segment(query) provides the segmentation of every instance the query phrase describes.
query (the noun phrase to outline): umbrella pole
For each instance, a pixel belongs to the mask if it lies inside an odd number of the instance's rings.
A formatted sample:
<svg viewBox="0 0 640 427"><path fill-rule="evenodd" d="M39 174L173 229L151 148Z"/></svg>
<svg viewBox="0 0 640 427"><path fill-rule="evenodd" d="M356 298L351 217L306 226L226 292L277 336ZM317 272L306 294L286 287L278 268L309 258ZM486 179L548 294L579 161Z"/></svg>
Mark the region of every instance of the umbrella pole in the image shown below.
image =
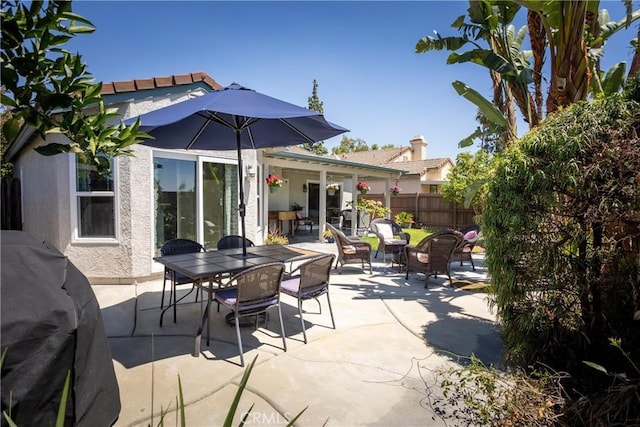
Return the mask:
<svg viewBox="0 0 640 427"><path fill-rule="evenodd" d="M245 258L247 254L246 243L245 215L246 208L244 200L243 177L243 163L241 153L241 133L240 129L235 129L237 146L238 169L239 187L239 196L240 200L238 208L241 220L241 234L243 238L242 245L243 255Z"/></svg>

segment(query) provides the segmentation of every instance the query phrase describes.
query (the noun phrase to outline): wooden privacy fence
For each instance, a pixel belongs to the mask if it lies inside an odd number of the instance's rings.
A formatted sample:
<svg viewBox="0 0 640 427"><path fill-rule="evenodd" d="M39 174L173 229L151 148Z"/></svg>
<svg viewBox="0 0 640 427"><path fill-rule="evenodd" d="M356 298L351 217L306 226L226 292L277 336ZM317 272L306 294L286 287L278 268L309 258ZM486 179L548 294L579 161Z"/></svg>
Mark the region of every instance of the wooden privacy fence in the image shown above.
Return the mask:
<svg viewBox="0 0 640 427"><path fill-rule="evenodd" d="M0 194L1 211L0 218L0 229L5 230L22 230L21 196L20 187L20 182L18 178L5 177L1 179Z"/></svg>
<svg viewBox="0 0 640 427"><path fill-rule="evenodd" d="M417 226L439 229L442 228L457 228L474 223L473 217L476 215L471 208L464 208L463 204L455 204L445 200L441 194L419 193L403 193L399 195L391 197L391 220L400 212L408 212L413 214L414 220ZM384 204L384 194L366 194L365 198L372 200L379 201Z"/></svg>

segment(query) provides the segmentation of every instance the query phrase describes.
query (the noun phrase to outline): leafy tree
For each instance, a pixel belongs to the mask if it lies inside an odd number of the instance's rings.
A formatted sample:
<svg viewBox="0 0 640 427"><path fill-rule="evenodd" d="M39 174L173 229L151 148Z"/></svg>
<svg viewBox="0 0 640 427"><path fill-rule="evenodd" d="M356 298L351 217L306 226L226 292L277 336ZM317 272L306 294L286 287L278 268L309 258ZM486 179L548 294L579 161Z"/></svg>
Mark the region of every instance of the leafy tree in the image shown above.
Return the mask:
<svg viewBox="0 0 640 427"><path fill-rule="evenodd" d="M380 150L391 149L395 148L395 145L393 144L385 144L381 146L379 146L379 145L375 143L371 145L370 149L371 151Z"/></svg>
<svg viewBox="0 0 640 427"><path fill-rule="evenodd" d="M476 115L476 119L479 123L479 125L474 132L459 142L458 146L461 148L472 146L476 138L480 143L480 150L484 151L489 154L500 153L503 149L503 128L496 123L491 121L486 118L480 109L479 109Z"/></svg>
<svg viewBox="0 0 640 427"><path fill-rule="evenodd" d="M332 147L332 154L338 154L356 152L364 151L368 151L369 149L368 145L364 140L357 138L356 139L350 138L344 135L338 147Z"/></svg>
<svg viewBox="0 0 640 427"><path fill-rule="evenodd" d="M492 161L489 155L485 151L481 150L474 154L466 152L458 154L456 158L456 164L449 173L447 177L447 181L442 185L442 193L444 198L455 203L465 203L465 206L471 206L477 214L481 213L482 207L486 202L488 182L492 172Z"/></svg>
<svg viewBox="0 0 640 427"><path fill-rule="evenodd" d="M1 74L3 87L1 96L3 109L11 112L2 125L2 132L8 144L13 144L24 127L32 127L44 138L47 133L60 132L70 140L69 144L50 144L36 148L40 154L49 155L70 152L75 153L89 163L96 165L102 173L110 168L109 157L131 154L131 145L149 136L140 132L138 122L126 127L121 120L119 125L108 124L119 116L115 110L107 110L100 95L101 83L95 83L80 55L71 53L63 47L75 35L91 33L96 29L89 20L72 12L71 2L63 1L35 1L27 3L16 0L1 0L2 62Z"/></svg>
<svg viewBox="0 0 640 427"><path fill-rule="evenodd" d="M317 82L314 78L313 83L312 95L308 99L308 109L322 113L323 113L323 102L319 99L317 90L318 86ZM304 143L303 146L306 149L318 155L322 156L326 155L328 151L324 145L324 141L319 141L312 144L310 143Z"/></svg>
<svg viewBox="0 0 640 427"><path fill-rule="evenodd" d="M514 99L519 99L525 118L530 124L537 123L537 116L531 114L531 104L526 87L531 81L527 52L521 52L521 47L526 31L526 26L516 32L511 23L521 7L512 1L482 1L469 1L468 14L469 22L464 21L467 17L463 15L457 18L452 25L462 34L456 37L443 37L437 32L435 37L425 36L416 44L415 51L419 53L445 49L452 52L447 59L448 64L471 62L485 67L492 81L493 93L492 102L487 101L482 95L462 82L454 82L454 87L458 93L482 109L484 116L503 127L502 135L505 143L515 139L517 135L514 107ZM470 50L459 53L460 48L471 46Z"/></svg>
<svg viewBox="0 0 640 427"><path fill-rule="evenodd" d="M2 162L0 168L0 177L10 177L13 173L13 164L5 161L5 152L8 147L8 144L4 132L0 133L0 153L2 156ZM0 128L4 125L5 121L11 117L10 112L4 110L0 115Z"/></svg>
<svg viewBox="0 0 640 427"><path fill-rule="evenodd" d="M578 101L587 99L591 90L595 88L597 94L602 94L602 86L598 80L600 75L599 60L606 40L620 30L627 27L634 21L640 18L640 11L632 12L632 1L624 0L627 10L626 17L617 22L610 21L607 10L599 10L600 0L567 2L563 1L550 1L542 2L526 0L515 0L528 9L528 20L530 28L534 61L537 72L541 72L546 50L548 50L550 60L549 91L546 103L547 112L550 113ZM536 91L540 90L541 81L536 81ZM591 81L592 77L596 79L595 87Z"/></svg>
<svg viewBox="0 0 640 427"><path fill-rule="evenodd" d="M607 10L598 10L600 1L531 1L469 0L468 16L460 15L452 25L462 36L443 37L437 32L435 37L425 36L417 42L415 49L416 53L424 53L434 50L448 50L452 52L447 59L448 64L468 62L475 63L488 69L493 89L492 102L488 101L477 91L458 81L452 82L456 91L478 107L487 121L493 124L485 129L478 130L470 137L482 135L484 131L501 128L499 134L505 147L516 137L514 103L531 129L543 119L543 84L549 83L549 93L546 102L547 113L555 111L560 107L584 99L591 93L598 95L613 92L619 88L624 70L619 63L601 77L608 80L606 85L600 80L599 59L608 38L640 17L640 11L631 12L631 1L626 0L627 12L626 18L616 22L610 20ZM528 27L522 27L516 32L511 23L522 6L526 8L529 33L532 51L520 50ZM544 78L542 73L547 50L551 60L549 77ZM465 46L473 46L469 51L458 52ZM528 62L533 57L533 68ZM533 94L528 90L533 83ZM469 144L469 139L464 139L463 144Z"/></svg>

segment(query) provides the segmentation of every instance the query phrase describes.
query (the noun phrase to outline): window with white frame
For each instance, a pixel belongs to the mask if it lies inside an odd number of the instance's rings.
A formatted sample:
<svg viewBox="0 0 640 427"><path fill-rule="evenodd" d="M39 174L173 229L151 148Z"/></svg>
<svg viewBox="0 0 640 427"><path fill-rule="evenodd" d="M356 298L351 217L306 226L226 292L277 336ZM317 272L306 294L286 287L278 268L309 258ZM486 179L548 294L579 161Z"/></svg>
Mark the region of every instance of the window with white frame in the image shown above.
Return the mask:
<svg viewBox="0 0 640 427"><path fill-rule="evenodd" d="M76 226L78 239L100 239L107 238L112 239L116 238L115 214L116 210L116 201L114 185L115 167L116 162L111 158L111 170L102 174L98 172L96 166L83 161L80 156L75 156L75 178L74 193Z"/></svg>

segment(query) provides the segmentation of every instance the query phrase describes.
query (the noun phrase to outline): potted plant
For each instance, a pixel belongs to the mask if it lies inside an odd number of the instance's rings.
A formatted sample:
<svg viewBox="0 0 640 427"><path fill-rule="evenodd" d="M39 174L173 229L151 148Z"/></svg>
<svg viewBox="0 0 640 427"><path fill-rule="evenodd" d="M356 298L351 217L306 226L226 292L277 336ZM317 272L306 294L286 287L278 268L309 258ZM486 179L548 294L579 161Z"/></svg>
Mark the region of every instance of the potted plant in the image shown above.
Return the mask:
<svg viewBox="0 0 640 427"><path fill-rule="evenodd" d="M356 187L360 194L367 194L368 191L370 191L370 187L366 182L362 181L361 181L357 183Z"/></svg>
<svg viewBox="0 0 640 427"><path fill-rule="evenodd" d="M328 243L334 243L334 239L332 234L330 230L327 227L323 232L322 238Z"/></svg>
<svg viewBox="0 0 640 427"><path fill-rule="evenodd" d="M296 202L294 202L291 206L291 210L295 212L304 210L303 209L303 206L302 206Z"/></svg>
<svg viewBox="0 0 640 427"><path fill-rule="evenodd" d="M277 232L273 233L270 232L265 240L265 244L267 245L274 244L285 245L289 244L289 242L287 237Z"/></svg>
<svg viewBox="0 0 640 427"><path fill-rule="evenodd" d="M395 216L395 222L399 224L402 228L411 228L411 224L414 222L414 218L412 213L404 211L399 213Z"/></svg>
<svg viewBox="0 0 640 427"><path fill-rule="evenodd" d="M279 175L272 175L270 174L266 179L266 181L269 187L271 193L275 192L276 191L281 187L283 186L283 181Z"/></svg>
<svg viewBox="0 0 640 427"><path fill-rule="evenodd" d="M391 195L396 196L400 194L401 188L397 185L393 185L395 186L391 186L389 190L391 194Z"/></svg>
<svg viewBox="0 0 640 427"><path fill-rule="evenodd" d="M326 188L327 190L328 195L332 196L335 195L336 191L339 190L339 185L336 183L330 183L332 184L328 184Z"/></svg>

